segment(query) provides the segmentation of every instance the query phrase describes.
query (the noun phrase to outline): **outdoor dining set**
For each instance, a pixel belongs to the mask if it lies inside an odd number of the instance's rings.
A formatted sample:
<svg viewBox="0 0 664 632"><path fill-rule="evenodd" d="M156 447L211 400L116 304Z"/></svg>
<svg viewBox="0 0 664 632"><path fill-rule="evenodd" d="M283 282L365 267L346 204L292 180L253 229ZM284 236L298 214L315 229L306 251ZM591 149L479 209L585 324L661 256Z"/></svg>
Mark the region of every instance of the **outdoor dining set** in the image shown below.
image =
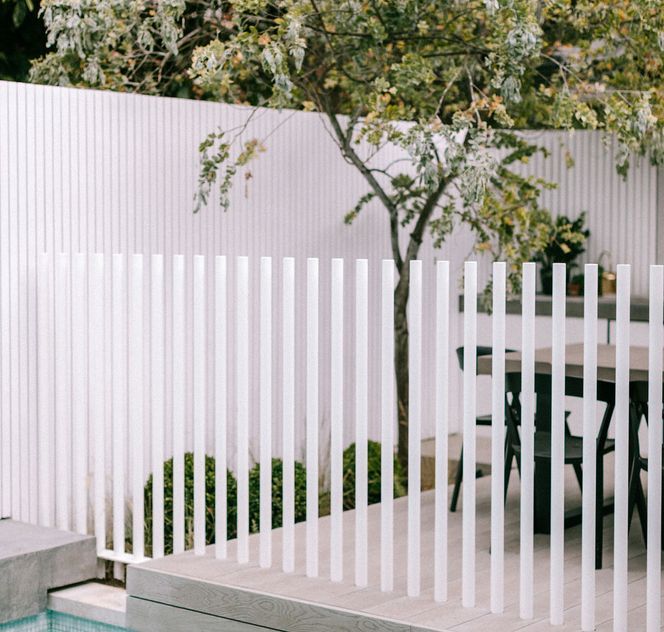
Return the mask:
<svg viewBox="0 0 664 632"><path fill-rule="evenodd" d="M552 450L551 422L552 372L552 348L542 348L535 351L534 391L535 395L534 476L534 508L533 525L535 533L549 533L551 522L551 472ZM629 491L628 519L631 526L635 508L638 515L644 542L647 538L647 504L641 474L648 471L648 458L645 454L639 438L640 425L649 423L648 406L648 348L631 346L629 362ZM613 498L604 498L604 457L616 450L615 440L610 437L616 402L616 346L602 344L597 346L597 378L596 401L603 408L596 435L596 504L595 519L596 529L595 564L598 569L602 567L603 527L604 516L613 511ZM515 462L520 473L521 465L521 395L522 391L521 352L505 350L505 449L504 484L506 498L512 467ZM584 394L584 344L567 344L565 348L565 399L582 399ZM565 411L564 464L573 468L579 487L583 488L583 437L573 433L569 425L570 411ZM492 348L477 346L477 375L490 375L492 371ZM450 504L451 511L456 511L462 477L463 448ZM565 528L581 524L581 507L568 510L565 515ZM477 417L477 425L491 426L491 414ZM463 346L456 350L460 365L463 371Z"/></svg>

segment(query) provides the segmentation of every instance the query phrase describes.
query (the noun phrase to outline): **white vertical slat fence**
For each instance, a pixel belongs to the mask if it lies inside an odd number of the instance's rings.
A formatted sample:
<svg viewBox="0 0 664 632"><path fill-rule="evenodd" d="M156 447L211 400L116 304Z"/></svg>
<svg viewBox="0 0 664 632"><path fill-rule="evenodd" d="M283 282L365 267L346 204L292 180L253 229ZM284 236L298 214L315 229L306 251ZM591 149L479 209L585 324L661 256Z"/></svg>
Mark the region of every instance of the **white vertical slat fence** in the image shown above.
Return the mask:
<svg viewBox="0 0 664 632"><path fill-rule="evenodd" d="M581 627L584 632L595 630L595 599L596 593L595 566L596 492L597 483L596 476L596 461L597 457L596 426L597 392L594 386L597 382L597 325L598 291L598 268L596 264L585 264L584 303L584 357L583 410L583 475L582 510L582 574L581 597Z"/></svg>
<svg viewBox="0 0 664 632"><path fill-rule="evenodd" d="M396 415L394 375L394 262L387 260L374 272L367 260L357 260L349 276L343 259L331 260L321 276L318 259L308 259L299 278L295 259L287 258L273 266L272 258L177 256L42 254L36 278L38 441L34 452L36 500L26 499L27 508L36 503L35 522L97 535L99 557L121 564L191 549L198 555L207 554L209 516L214 516L215 558L226 559L234 546L236 562L316 577L329 560L329 580L343 582L349 565L342 552L355 550L353 584L435 601L460 600L464 607L486 606L496 615L512 609L527 620L548 609L550 622L595 629L595 560L596 462L598 348L597 329L597 266L586 265L583 388L583 471L581 558L564 564L565 432L565 267L555 265L551 373L551 532L548 561L540 554L538 564L548 564L549 580L544 593L537 590L544 567L535 569L534 527L535 351L535 265L525 263L522 273L522 327L520 415L520 477L518 534L504 507L506 417L506 264L493 265L491 495L483 500L476 485L477 265L468 261L464 271L464 465L462 517L451 517L447 511L449 404L449 365L454 356L450 334L453 285L448 261L426 269L420 261L410 261L408 498L394 499ZM619 266L616 362L616 417L615 526L613 536L613 629L629 629L632 612L628 529L630 452L629 425L630 400L629 301L631 268ZM646 616L649 632L661 626L661 445L662 385L664 330L664 267L651 266L649 384ZM369 509L368 400L381 397L380 512ZM435 400L435 491L432 497L421 491L422 411L427 397ZM272 550L272 461L276 436L283 442L282 551ZM355 442L355 520L344 521L344 450ZM320 441L326 422L318 417L320 363L328 363L332 401L329 442ZM319 491L327 479L330 493L329 543L319 540ZM519 595L506 591L506 568L515 566L514 549L505 545L518 536ZM580 580L580 609L565 602L562 592L571 573ZM476 528L477 506L490 499L490 538ZM215 456L214 506L208 506L207 454ZM367 372L371 353L379 355L379 391L372 390ZM306 513L294 470L301 459L306 467ZM380 314L379 345L370 344L369 325L372 309ZM255 456L248 441L254 419L260 427L261 449ZM307 395L307 417L298 420L294 403L300 390ZM295 353L297 325L305 323L306 355ZM302 458L295 451L295 437L300 425L306 432L307 449ZM407 509L406 529L394 530L396 503ZM461 526L461 551L450 551L449 530ZM250 488L249 471L255 461L261 465L258 489ZM237 482L237 496L228 496L227 466ZM427 506L433 517L433 532L426 533L422 517ZM259 346L260 365L255 372L249 360L254 344ZM343 388L348 365L356 381L351 393ZM193 368L193 390L183 388L187 366ZM254 412L249 391L260 389L260 407ZM423 346L434 342L433 364L425 360ZM260 300L252 304L252 279L258 279ZM349 414L356 424L352 435L343 433ZM426 373L434 375L432 390L423 388ZM228 527L237 532L236 543L227 545ZM214 322L207 322L209 301L215 305ZM250 532L259 531L257 549L251 547ZM425 287L434 287L434 301L425 300ZM260 325L256 332L250 327L255 311ZM258 525L249 509L258 502ZM346 298L352 303L352 320L347 319ZM280 389L274 389L274 374L281 373ZM233 508L238 511L235 524L227 522ZM214 384L213 406L205 389ZM462 559L460 577L452 564ZM171 427L165 409L172 402ZM107 459L113 479L107 486ZM235 452L227 450L233 432ZM488 573L478 570L488 558ZM405 567L395 569L397 554ZM152 530L143 527L149 514Z"/></svg>
<svg viewBox="0 0 664 632"><path fill-rule="evenodd" d="M648 494L647 505L647 603L647 632L653 632L661 628L661 579L662 505L662 425L657 421L663 418L662 402L663 398L662 386L664 335L664 266L657 265L650 268L649 347L648 413L650 420L648 427L648 455L649 459L647 485Z"/></svg>
<svg viewBox="0 0 664 632"><path fill-rule="evenodd" d="M462 579L462 602L465 607L475 607L475 564L476 560L475 523L475 509L476 445L475 441L476 423L476 358L477 336L476 325L477 303L477 263L469 260L464 266L464 322L463 351L464 367L463 390L463 476L464 483L462 501L463 506Z"/></svg>

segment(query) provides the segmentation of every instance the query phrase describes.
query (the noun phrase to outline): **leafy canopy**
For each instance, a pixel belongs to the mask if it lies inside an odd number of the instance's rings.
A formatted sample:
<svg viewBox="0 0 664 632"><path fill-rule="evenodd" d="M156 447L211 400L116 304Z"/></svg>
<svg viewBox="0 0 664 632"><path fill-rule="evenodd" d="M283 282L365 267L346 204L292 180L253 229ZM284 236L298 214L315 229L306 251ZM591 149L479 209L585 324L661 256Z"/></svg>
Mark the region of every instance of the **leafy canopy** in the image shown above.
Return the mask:
<svg viewBox="0 0 664 632"><path fill-rule="evenodd" d="M664 0L236 0L205 2L174 0L44 0L42 10L53 51L33 65L32 80L167 94L184 86L189 94L223 101L320 112L346 160L358 169L367 182L367 193L345 217L350 222L373 200L386 209L392 231L393 256L400 271L416 255L425 229L432 232L436 243L442 243L460 223L469 226L477 235L477 248L511 261L513 270L546 242L551 220L537 202L544 181L520 176L513 167L539 150L514 131L520 128L599 129L616 135L620 148L617 168L624 173L633 154L649 154L653 161L664 161ZM234 137L220 129L203 142L198 208L207 202L211 187L219 180L222 203L229 204L229 191L237 170L262 152L262 143L257 139L233 151ZM404 158L386 165L381 153L389 145L396 146ZM408 232L407 248L400 246L400 233Z"/></svg>

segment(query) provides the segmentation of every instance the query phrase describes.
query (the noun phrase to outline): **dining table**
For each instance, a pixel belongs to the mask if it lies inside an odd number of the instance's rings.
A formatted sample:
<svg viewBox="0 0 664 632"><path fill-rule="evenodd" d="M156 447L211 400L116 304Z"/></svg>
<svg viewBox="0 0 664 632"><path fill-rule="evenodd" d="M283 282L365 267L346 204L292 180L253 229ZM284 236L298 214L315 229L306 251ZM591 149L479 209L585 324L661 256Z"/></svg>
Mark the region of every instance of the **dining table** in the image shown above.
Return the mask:
<svg viewBox="0 0 664 632"><path fill-rule="evenodd" d="M551 513L551 476L550 461L539 461L535 463L534 480L534 532L539 533L550 533ZM597 381L615 384L616 378L616 346L600 343L597 347ZM629 382L644 382L648 380L648 367L649 351L647 347L631 346L629 356ZM565 345L565 377L584 378L584 343L574 343ZM535 349L535 365L534 369L536 374L552 374L552 347ZM539 396L536 405L535 421L537 429L550 429L550 419L551 401ZM505 373L520 373L522 355L520 351L505 353ZM479 375L492 375L492 355L478 357L477 371ZM566 512L564 525L568 527L580 523L581 513L579 508ZM613 509L613 500L608 498L604 508L605 514Z"/></svg>

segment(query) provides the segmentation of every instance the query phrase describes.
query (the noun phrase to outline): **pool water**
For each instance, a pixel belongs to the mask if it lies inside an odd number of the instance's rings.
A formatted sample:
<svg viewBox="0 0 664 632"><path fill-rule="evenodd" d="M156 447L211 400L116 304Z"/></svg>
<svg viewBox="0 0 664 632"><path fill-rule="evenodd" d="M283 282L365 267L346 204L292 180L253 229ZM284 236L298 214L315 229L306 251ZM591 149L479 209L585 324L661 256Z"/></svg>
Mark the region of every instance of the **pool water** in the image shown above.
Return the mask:
<svg viewBox="0 0 664 632"><path fill-rule="evenodd" d="M30 617L4 624L0 624L0 632L103 632L120 632L127 629L106 624L100 623L77 617L52 611L47 611L36 616Z"/></svg>

